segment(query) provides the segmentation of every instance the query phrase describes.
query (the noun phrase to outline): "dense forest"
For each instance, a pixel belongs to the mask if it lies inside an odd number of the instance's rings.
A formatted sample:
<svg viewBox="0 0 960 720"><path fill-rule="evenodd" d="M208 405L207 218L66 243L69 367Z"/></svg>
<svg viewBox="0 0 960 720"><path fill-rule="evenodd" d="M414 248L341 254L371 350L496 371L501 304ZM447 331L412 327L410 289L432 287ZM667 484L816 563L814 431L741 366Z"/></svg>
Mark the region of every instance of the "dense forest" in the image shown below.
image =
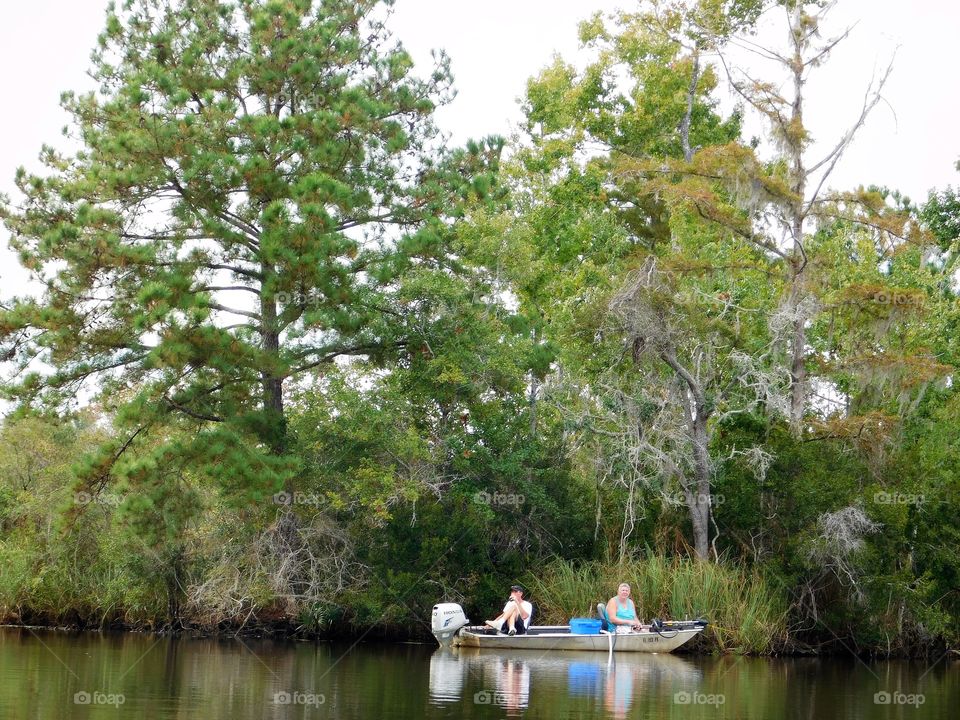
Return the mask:
<svg viewBox="0 0 960 720"><path fill-rule="evenodd" d="M457 600L475 620L499 606L510 583L523 581L544 620L581 615L629 580L642 617L709 617L714 623L700 649L750 653L936 654L960 648L960 402L953 380L958 365L960 194L937 188L919 203L888 187L833 188L830 174L882 95L887 73L864 89L860 117L837 119L835 143L817 157L804 111L809 79L825 72L844 28L830 31L826 3L797 0L650 0L614 17L589 17L578 28L586 62L554 57L528 83L518 132L453 147L433 119L455 90L447 55L420 69L389 30L390 3L379 0L128 0L110 9L91 63L97 91L63 96L74 151L43 147L41 172L16 171L17 197L0 199L7 239L32 277L32 289L0 296L0 355L8 410L0 431L0 615L7 622L214 632L265 631L316 637L423 637L433 603ZM773 17L781 26L776 46L756 32L758 21ZM757 64L737 64L733 48L750 48ZM747 118L762 120L763 135L747 137Z"/></svg>

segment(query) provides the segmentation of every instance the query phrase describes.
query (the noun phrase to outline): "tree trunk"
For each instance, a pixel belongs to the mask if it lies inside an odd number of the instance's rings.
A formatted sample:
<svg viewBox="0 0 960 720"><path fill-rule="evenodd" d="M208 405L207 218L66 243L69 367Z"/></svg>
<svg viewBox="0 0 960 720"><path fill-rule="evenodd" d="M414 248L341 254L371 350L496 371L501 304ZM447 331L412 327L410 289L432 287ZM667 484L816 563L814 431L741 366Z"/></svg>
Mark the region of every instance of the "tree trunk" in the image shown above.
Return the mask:
<svg viewBox="0 0 960 720"><path fill-rule="evenodd" d="M286 450L286 421L283 394L283 378L280 357L280 334L275 294L266 290L274 274L274 269L266 263L262 263L263 282L261 297L262 347L268 361L261 372L261 379L263 390L263 408L267 426L262 429L263 436L273 455L282 455ZM286 492L292 492L293 488L288 487Z"/></svg>
<svg viewBox="0 0 960 720"><path fill-rule="evenodd" d="M696 97L696 93L701 71L700 63L699 46L694 48L693 57L693 66L690 84L688 90L686 111L680 127L681 142L684 154L684 159L688 164L692 161L694 154L694 149L690 143L690 133L692 121L692 116Z"/></svg>
<svg viewBox="0 0 960 720"><path fill-rule="evenodd" d="M806 378L805 357L806 335L806 317L798 315L793 324L790 346L790 370L791 386L790 409L790 428L795 436L800 435L806 403ZM796 312L802 300L799 285L801 281L799 272L793 276L792 283L796 286L792 289L788 303L792 311Z"/></svg>
<svg viewBox="0 0 960 720"><path fill-rule="evenodd" d="M535 440L537 432L537 403L540 384L535 371L531 369L530 376L529 403L530 421L529 427L531 440ZM536 347L540 339L538 330L534 329L533 334L533 345Z"/></svg>
<svg viewBox="0 0 960 720"><path fill-rule="evenodd" d="M700 560L709 560L709 533L711 502L710 459L709 460L707 424L708 415L703 408L697 407L697 413L690 424L694 466L694 482L685 488L685 495L691 519L696 557Z"/></svg>
<svg viewBox="0 0 960 720"><path fill-rule="evenodd" d="M695 552L698 559L709 560L709 534L711 503L711 465L709 453L709 441L708 422L712 412L708 405L707 398L703 388L697 378L677 360L675 352L668 350L661 352L660 357L675 373L685 388L686 396L684 407L686 413L688 437L691 444L692 462L694 470L694 477L683 484L684 493L691 519Z"/></svg>
<svg viewBox="0 0 960 720"><path fill-rule="evenodd" d="M792 68L794 94L789 125L784 128L786 149L789 157L791 189L795 197L788 207L792 247L790 259L790 287L788 299L788 308L795 316L790 344L790 373L791 379L790 428L796 436L800 433L806 398L806 374L805 361L806 339L806 319L799 312L803 299L803 286L806 258L803 243L804 207L807 179L807 170L804 164L803 156L806 134L803 123L804 65L803 55L807 34L804 28L803 3L797 2L794 8L790 23L794 49Z"/></svg>

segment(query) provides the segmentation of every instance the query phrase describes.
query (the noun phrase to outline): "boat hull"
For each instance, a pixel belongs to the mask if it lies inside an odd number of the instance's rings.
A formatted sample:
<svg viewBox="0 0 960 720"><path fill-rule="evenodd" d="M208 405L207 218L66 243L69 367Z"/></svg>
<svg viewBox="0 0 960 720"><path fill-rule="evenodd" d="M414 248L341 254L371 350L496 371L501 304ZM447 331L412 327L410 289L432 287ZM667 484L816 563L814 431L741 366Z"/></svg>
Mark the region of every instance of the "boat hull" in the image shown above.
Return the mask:
<svg viewBox="0 0 960 720"><path fill-rule="evenodd" d="M568 626L544 626L532 628L528 634L514 636L493 634L483 628L474 626L462 628L453 638L452 646L501 650L576 651L617 652L670 653L702 632L702 627L668 631L661 634L646 630L629 634L611 635L606 633L593 635L571 634Z"/></svg>

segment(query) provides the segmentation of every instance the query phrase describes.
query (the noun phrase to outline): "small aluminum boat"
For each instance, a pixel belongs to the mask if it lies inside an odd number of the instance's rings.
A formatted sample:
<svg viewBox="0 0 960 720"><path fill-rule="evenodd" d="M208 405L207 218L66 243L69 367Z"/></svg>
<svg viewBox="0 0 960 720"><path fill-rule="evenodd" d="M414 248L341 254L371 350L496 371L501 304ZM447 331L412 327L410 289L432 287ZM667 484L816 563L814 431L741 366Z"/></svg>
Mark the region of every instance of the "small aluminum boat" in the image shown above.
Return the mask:
<svg viewBox="0 0 960 720"><path fill-rule="evenodd" d="M702 620L690 621L664 621L653 628L645 626L643 630L624 634L609 633L604 631L594 634L573 633L570 626L532 626L525 634L512 636L499 633L484 625L478 626L469 625L461 607L454 603L441 603L434 606L432 622L433 634L441 646L463 647L502 650L630 652L663 653L671 652L698 635L705 629L707 622Z"/></svg>

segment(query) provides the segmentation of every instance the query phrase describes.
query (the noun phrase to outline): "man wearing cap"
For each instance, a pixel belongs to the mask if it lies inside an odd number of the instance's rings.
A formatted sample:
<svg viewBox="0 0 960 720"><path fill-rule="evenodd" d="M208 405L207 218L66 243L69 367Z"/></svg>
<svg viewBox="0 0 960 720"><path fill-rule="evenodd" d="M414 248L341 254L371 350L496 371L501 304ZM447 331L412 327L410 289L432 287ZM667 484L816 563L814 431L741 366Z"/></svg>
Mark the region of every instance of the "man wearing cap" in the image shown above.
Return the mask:
<svg viewBox="0 0 960 720"><path fill-rule="evenodd" d="M531 603L523 599L525 589L519 585L512 585L510 596L502 612L496 619L485 621L486 625L500 632L505 632L509 635L525 634L529 626L533 610ZM503 630L505 625L508 630Z"/></svg>

